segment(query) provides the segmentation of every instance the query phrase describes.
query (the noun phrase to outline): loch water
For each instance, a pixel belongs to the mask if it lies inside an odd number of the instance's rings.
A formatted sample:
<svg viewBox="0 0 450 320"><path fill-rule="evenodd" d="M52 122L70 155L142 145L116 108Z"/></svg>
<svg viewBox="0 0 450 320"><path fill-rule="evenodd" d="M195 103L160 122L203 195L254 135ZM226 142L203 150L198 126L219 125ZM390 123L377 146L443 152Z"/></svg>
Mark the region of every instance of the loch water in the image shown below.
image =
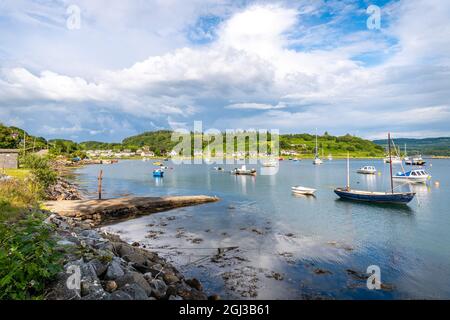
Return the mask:
<svg viewBox="0 0 450 320"><path fill-rule="evenodd" d="M408 205L380 205L339 200L332 189L346 185L346 160L325 161L321 166L314 166L311 160L293 161L280 161L279 166L272 175L242 176L231 175L229 171L238 165L223 165L224 171L213 170L214 165L200 164L176 165L168 161L164 178L154 178L152 162L125 160L113 165L91 165L76 170L75 180L90 196L95 197L98 172L103 169L103 197L117 197L129 195L151 196L207 194L221 197L218 202L157 213L105 227L108 231L117 232L127 241L138 241L170 260L188 276L200 279L208 293L217 293L226 298L279 299L371 299L450 298L450 160L432 159L425 168L433 177L427 184L397 185L397 190L411 190L417 193L415 199ZM389 165L376 160L350 160L351 184L354 189L385 191L389 189ZM379 266L382 290L368 290L366 281L369 266ZM296 196L290 192L294 184L318 189L315 196ZM356 170L364 165L374 165L379 171L378 175L357 175ZM215 256L219 247L228 249L222 257ZM401 167L395 164L394 171L400 171ZM258 169L260 165L246 165Z"/></svg>

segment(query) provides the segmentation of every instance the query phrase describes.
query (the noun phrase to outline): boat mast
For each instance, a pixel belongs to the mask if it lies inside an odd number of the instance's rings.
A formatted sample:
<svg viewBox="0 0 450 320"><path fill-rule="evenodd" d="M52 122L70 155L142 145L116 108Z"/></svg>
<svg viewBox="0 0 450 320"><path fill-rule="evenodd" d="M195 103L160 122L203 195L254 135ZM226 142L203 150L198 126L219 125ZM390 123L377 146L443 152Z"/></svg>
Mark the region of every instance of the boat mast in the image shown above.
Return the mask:
<svg viewBox="0 0 450 320"><path fill-rule="evenodd" d="M388 144L389 152L390 174L391 190L392 194L394 193L393 188L393 181L392 168L392 164L391 147L391 142L390 133L388 133Z"/></svg>
<svg viewBox="0 0 450 320"><path fill-rule="evenodd" d="M350 175L349 171L350 173L349 168L349 153L348 151L347 158L347 191L351 190L350 189Z"/></svg>
<svg viewBox="0 0 450 320"><path fill-rule="evenodd" d="M316 130L316 139L315 154L315 158L319 157L318 156L318 144L317 131L317 127Z"/></svg>

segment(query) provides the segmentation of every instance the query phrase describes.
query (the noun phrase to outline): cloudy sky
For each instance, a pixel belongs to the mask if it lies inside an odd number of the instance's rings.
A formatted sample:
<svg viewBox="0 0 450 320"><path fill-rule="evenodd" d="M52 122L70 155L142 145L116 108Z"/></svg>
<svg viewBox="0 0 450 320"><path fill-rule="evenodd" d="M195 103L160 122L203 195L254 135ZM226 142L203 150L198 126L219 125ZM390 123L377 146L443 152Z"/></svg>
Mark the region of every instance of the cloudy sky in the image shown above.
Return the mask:
<svg viewBox="0 0 450 320"><path fill-rule="evenodd" d="M144 1L100 0L0 0L0 122L25 128L31 133L49 138L60 137L77 140L119 141L124 137L145 131L167 128L193 127L193 120L202 120L204 129L251 128L278 129L283 133L325 131L335 134L351 133L368 138L384 137L388 129L398 137L450 136L450 0L364 1L303 0L291 1L165 0ZM371 4L380 7L380 28L367 28L377 18L366 11ZM81 17L77 21L77 8Z"/></svg>

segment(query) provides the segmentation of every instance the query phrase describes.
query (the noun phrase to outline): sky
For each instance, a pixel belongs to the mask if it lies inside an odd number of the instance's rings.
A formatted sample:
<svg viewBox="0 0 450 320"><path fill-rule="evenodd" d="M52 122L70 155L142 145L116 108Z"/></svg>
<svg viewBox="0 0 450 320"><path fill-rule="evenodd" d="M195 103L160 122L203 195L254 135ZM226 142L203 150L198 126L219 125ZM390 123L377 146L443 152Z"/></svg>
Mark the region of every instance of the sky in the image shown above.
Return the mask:
<svg viewBox="0 0 450 320"><path fill-rule="evenodd" d="M278 129L281 133L326 132L337 135L349 133L370 139L385 138L388 130L396 137L427 137L450 136L450 0L367 1L361 0L232 1L226 0L66 0L0 0L0 123L19 126L34 135L75 140L120 141L125 137L148 131L181 128L192 129L195 121L202 121L204 129Z"/></svg>

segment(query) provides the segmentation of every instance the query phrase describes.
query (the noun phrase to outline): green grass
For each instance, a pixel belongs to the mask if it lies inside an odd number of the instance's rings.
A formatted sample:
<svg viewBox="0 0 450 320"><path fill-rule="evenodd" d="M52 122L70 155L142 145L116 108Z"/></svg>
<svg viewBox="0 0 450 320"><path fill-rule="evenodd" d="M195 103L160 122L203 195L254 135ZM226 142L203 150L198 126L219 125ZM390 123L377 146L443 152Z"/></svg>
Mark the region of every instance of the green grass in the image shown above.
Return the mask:
<svg viewBox="0 0 450 320"><path fill-rule="evenodd" d="M28 177L30 176L30 170L28 169L5 169L4 172L7 175L13 177L17 179L23 180Z"/></svg>

